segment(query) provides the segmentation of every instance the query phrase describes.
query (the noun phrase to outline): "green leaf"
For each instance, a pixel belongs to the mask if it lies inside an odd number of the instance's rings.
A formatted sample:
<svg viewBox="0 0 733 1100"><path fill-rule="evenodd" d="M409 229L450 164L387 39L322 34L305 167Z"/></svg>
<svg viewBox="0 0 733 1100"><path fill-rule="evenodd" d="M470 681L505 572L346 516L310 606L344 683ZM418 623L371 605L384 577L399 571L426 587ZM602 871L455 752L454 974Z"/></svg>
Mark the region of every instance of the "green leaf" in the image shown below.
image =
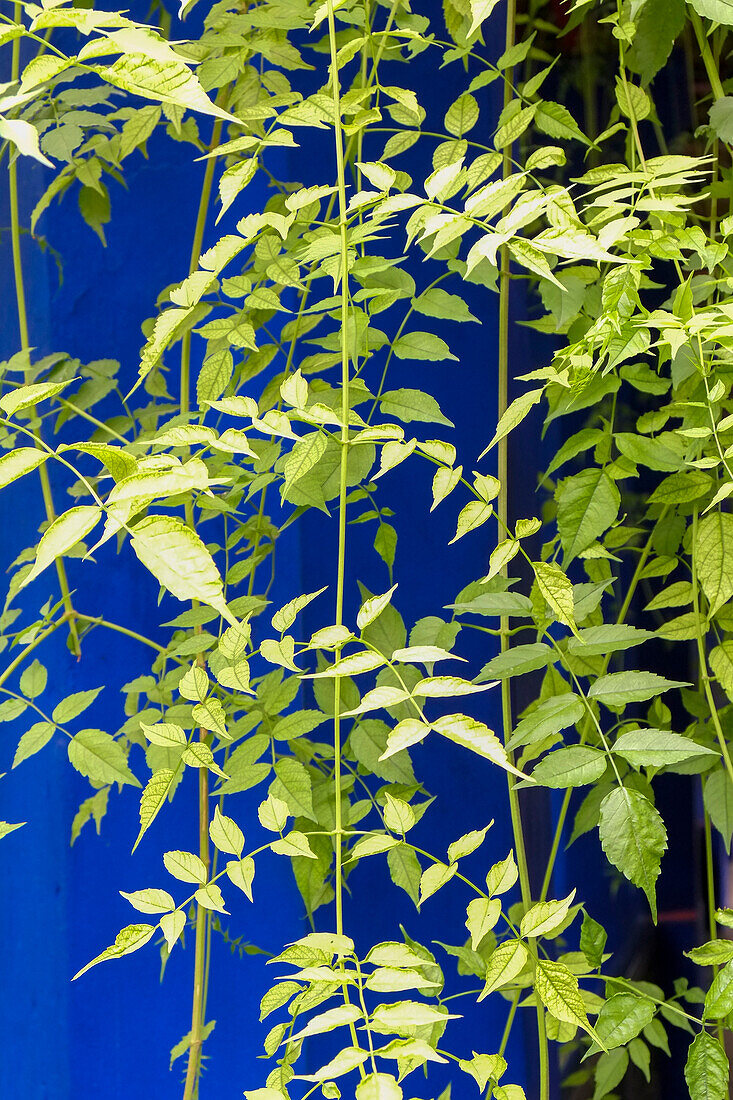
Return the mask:
<svg viewBox="0 0 733 1100"><path fill-rule="evenodd" d="M478 951L480 945L487 935L495 926L501 914L501 903L499 899L475 898L468 904L467 911L466 927L471 937L471 946L474 951Z"/></svg>
<svg viewBox="0 0 733 1100"><path fill-rule="evenodd" d="M68 747L69 760L78 772L96 782L129 784L140 787L140 783L128 767L125 753L121 745L110 735L98 729L87 729L79 731L70 741Z"/></svg>
<svg viewBox="0 0 733 1100"><path fill-rule="evenodd" d="M58 383L38 383L21 386L3 395L0 399L0 407L6 416L12 416L17 412L33 407L39 402L54 396L68 386L72 379Z"/></svg>
<svg viewBox="0 0 733 1100"><path fill-rule="evenodd" d="M581 698L569 692L548 699L518 723L508 744L511 749L538 742L578 723L583 717L586 711Z"/></svg>
<svg viewBox="0 0 733 1100"><path fill-rule="evenodd" d="M538 958L535 974L535 989L539 998L548 1010L556 1019L583 1028L595 1039L593 1030L589 1023L581 994L578 987L578 981L574 974L563 964Z"/></svg>
<svg viewBox="0 0 733 1100"><path fill-rule="evenodd" d="M639 73L644 84L648 84L665 66L671 53L675 40L684 28L686 16L684 0L647 0L635 20L636 29L631 49L626 54L628 64L634 71Z"/></svg>
<svg viewBox="0 0 733 1100"><path fill-rule="evenodd" d="M21 477L37 468L49 458L49 452L45 452L34 447L22 447L0 456L0 489L16 481Z"/></svg>
<svg viewBox="0 0 733 1100"><path fill-rule="evenodd" d="M520 925L520 934L526 938L535 938L547 935L560 927L565 921L575 896L575 889L565 899L546 902L541 902L531 906L522 917Z"/></svg>
<svg viewBox="0 0 733 1100"><path fill-rule="evenodd" d="M132 547L140 561L152 574L159 583L181 601L197 600L212 607L232 625L236 625L236 620L229 610L224 599L222 579L211 555L198 535L181 520L172 516L149 516L135 525L131 541Z"/></svg>
<svg viewBox="0 0 733 1100"><path fill-rule="evenodd" d="M416 855L412 848L405 844L400 844L391 848L387 853L387 861L392 882L406 892L416 906L419 902L419 890L422 871Z"/></svg>
<svg viewBox="0 0 733 1100"><path fill-rule="evenodd" d="M282 490L283 498L287 500L290 488L311 471L319 462L325 453L328 445L328 439L324 433L316 431L300 439L286 457L283 469L284 479Z"/></svg>
<svg viewBox="0 0 733 1100"><path fill-rule="evenodd" d="M91 705L102 690L101 688L91 689L71 694L59 702L52 712L52 717L54 722L62 725L76 718Z"/></svg>
<svg viewBox="0 0 733 1100"><path fill-rule="evenodd" d="M716 611L733 596L733 515L725 512L715 511L708 514L699 522L694 550L699 580L710 606L710 615L714 615Z"/></svg>
<svg viewBox="0 0 733 1100"><path fill-rule="evenodd" d="M613 751L623 757L636 767L645 766L660 767L677 763L701 755L718 755L715 750L697 744L689 738L666 730L652 729L637 729L622 734L613 745Z"/></svg>
<svg viewBox="0 0 733 1100"><path fill-rule="evenodd" d="M607 764L606 754L598 749L583 745L576 745L558 749L548 754L536 765L531 774L532 779L539 784L556 789L575 787L594 783L604 774Z"/></svg>
<svg viewBox="0 0 733 1100"><path fill-rule="evenodd" d="M733 96L723 96L711 105L709 112L710 125L717 137L730 145L733 144Z"/></svg>
<svg viewBox="0 0 733 1100"><path fill-rule="evenodd" d="M362 630L376 620L384 610L390 603L397 586L395 583L385 594L373 596L366 599L362 605L357 615L357 627Z"/></svg>
<svg viewBox="0 0 733 1100"><path fill-rule="evenodd" d="M306 817L313 821L317 820L313 810L312 785L310 776L304 765L299 761L291 757L284 757L275 764L276 777L269 790L273 796L285 802L291 815L295 817Z"/></svg>
<svg viewBox="0 0 733 1100"><path fill-rule="evenodd" d="M124 54L110 66L90 66L101 78L114 86L147 99L174 105L217 117L230 122L237 122L236 118L215 105L207 96L196 77L187 66L178 61L154 59L141 53L128 52Z"/></svg>
<svg viewBox="0 0 733 1100"><path fill-rule="evenodd" d="M295 621L298 614L316 598L326 590L326 586L315 592L304 594L297 597L287 603L277 612L273 616L271 622L272 627L279 632L283 633L289 629Z"/></svg>
<svg viewBox="0 0 733 1100"><path fill-rule="evenodd" d="M186 916L180 909L173 912L164 914L160 920L160 927L165 939L169 953L180 937L185 927L186 921Z"/></svg>
<svg viewBox="0 0 733 1100"><path fill-rule="evenodd" d="M431 1005L414 1001L403 1001L394 1003L378 1005L372 1014L371 1021L372 1030L380 1034L398 1034L413 1035L412 1028L446 1022L460 1017L445 1012Z"/></svg>
<svg viewBox="0 0 733 1100"><path fill-rule="evenodd" d="M465 834L457 840L451 843L448 847L448 857L450 862L454 862L471 854L479 848L483 842L493 822L491 822L488 826L481 830L473 830Z"/></svg>
<svg viewBox="0 0 733 1100"><path fill-rule="evenodd" d="M206 866L196 854L186 851L174 850L164 853L163 858L164 865L171 875L180 880L186 882L204 884L208 878Z"/></svg>
<svg viewBox="0 0 733 1100"><path fill-rule="evenodd" d="M136 909L144 914L161 914L172 911L175 907L174 899L167 891L159 889L146 889L128 893L120 890L121 895Z"/></svg>
<svg viewBox="0 0 733 1100"><path fill-rule="evenodd" d="M589 690L588 695L610 707L623 707L630 703L645 701L674 688L689 687L689 683L671 680L654 673L643 671L631 671L608 674L598 677Z"/></svg>
<svg viewBox="0 0 733 1100"><path fill-rule="evenodd" d="M705 780L703 792L704 796L704 804L713 824L723 838L727 851L730 852L733 829L733 784L726 770L719 769L711 773Z"/></svg>
<svg viewBox="0 0 733 1100"><path fill-rule="evenodd" d="M453 427L453 423L443 415L437 402L434 397L422 391L413 389L400 389L385 392L380 399L380 406L384 416L393 416L405 423L416 421L442 424L449 427Z"/></svg>
<svg viewBox="0 0 733 1100"><path fill-rule="evenodd" d="M724 1049L716 1038L703 1030L696 1037L689 1048L684 1073L691 1100L726 1100L729 1095L729 1062ZM695 0L695 8L702 0ZM731 4L731 15L733 18L733 4Z"/></svg>
<svg viewBox="0 0 733 1100"><path fill-rule="evenodd" d="M523 393L513 401L499 419L495 433L491 441L480 457L484 455L498 442L504 438L522 422L534 406L541 400L544 391L540 389Z"/></svg>
<svg viewBox="0 0 733 1100"><path fill-rule="evenodd" d="M22 673L20 679L20 689L22 694L29 699L34 699L42 694L46 688L48 676L46 668L35 658L31 663Z"/></svg>
<svg viewBox="0 0 733 1100"><path fill-rule="evenodd" d="M403 1100L403 1090L392 1075L379 1072L369 1074L357 1085L355 1094L356 1100Z"/></svg>
<svg viewBox="0 0 733 1100"><path fill-rule="evenodd" d="M556 563L548 562L533 562L532 567L541 593L557 620L575 631L573 585L565 573Z"/></svg>
<svg viewBox="0 0 733 1100"><path fill-rule="evenodd" d="M589 144L588 140L578 126L569 110L560 104L550 101L543 101L538 104L534 119L535 124L540 131L555 139L562 140L578 140L585 144Z"/></svg>
<svg viewBox="0 0 733 1100"><path fill-rule="evenodd" d="M469 310L462 297L448 292L438 287L431 287L413 300L413 307L417 313L434 318L464 322L474 321L478 323L478 319Z"/></svg>
<svg viewBox="0 0 733 1100"><path fill-rule="evenodd" d="M470 13L471 22L467 38L471 38L478 30L483 22L491 15L499 0L468 0L468 6Z"/></svg>
<svg viewBox="0 0 733 1100"><path fill-rule="evenodd" d="M329 1062L312 1074L299 1076L301 1080L312 1082L328 1081L341 1076L352 1071L367 1060L369 1056L367 1051L354 1047L345 1047Z"/></svg>
<svg viewBox="0 0 733 1100"><path fill-rule="evenodd" d="M0 821L0 838L1 838L9 834L22 827L27 822L15 823L9 823L4 821Z"/></svg>
<svg viewBox="0 0 733 1100"><path fill-rule="evenodd" d="M334 1030L339 1027L348 1025L363 1019L363 1012L355 1005L342 1005L329 1009L311 1018L305 1025L290 1036L288 1041L296 1041L313 1035L324 1034Z"/></svg>
<svg viewBox="0 0 733 1100"><path fill-rule="evenodd" d="M250 856L243 859L235 861L228 861L225 868L228 877L233 884L243 891L250 901L253 901L252 884L255 872L255 865L254 861Z"/></svg>
<svg viewBox="0 0 733 1100"><path fill-rule="evenodd" d="M143 790L139 807L140 829L132 849L134 852L148 828L160 811L167 797L172 793L177 784L182 764L176 770L166 769L160 769L153 774Z"/></svg>
<svg viewBox="0 0 733 1100"><path fill-rule="evenodd" d="M541 641L514 646L491 659L481 670L477 678L478 683L491 679L504 679L522 675L544 668L558 659L551 647Z"/></svg>
<svg viewBox="0 0 733 1100"><path fill-rule="evenodd" d="M655 1014L655 1006L652 1001L632 993L616 993L609 997L603 1005L595 1025L596 1034L602 1045L608 1050L624 1045L638 1035L651 1021Z"/></svg>
<svg viewBox="0 0 733 1100"><path fill-rule="evenodd" d="M451 741L476 753L507 771L525 778L510 762L505 750L498 737L482 723L466 715L455 714L440 717L432 723L432 728Z"/></svg>
<svg viewBox="0 0 733 1100"><path fill-rule="evenodd" d="M292 857L298 856L316 859L317 857L311 848L306 835L301 832L293 829L291 832L281 839L272 843L271 848L275 853Z"/></svg>
<svg viewBox="0 0 733 1100"><path fill-rule="evenodd" d="M52 722L41 721L31 726L22 736L18 744L13 761L12 768L16 767L22 762L41 750L52 738L56 728Z"/></svg>
<svg viewBox="0 0 733 1100"><path fill-rule="evenodd" d="M196 890L194 896L197 903L204 909L217 912L227 913L222 893L220 888L217 884L212 882Z"/></svg>
<svg viewBox="0 0 733 1100"><path fill-rule="evenodd" d="M591 468L560 482L557 492L558 512L558 528L563 549L565 566L586 549L615 522L620 505L620 496L617 486L605 471L599 468Z"/></svg>
<svg viewBox="0 0 733 1100"><path fill-rule="evenodd" d="M601 966L605 947L607 940L607 934L602 925L590 917L588 913L584 912L580 935L580 948L589 963L594 969Z"/></svg>
<svg viewBox="0 0 733 1100"><path fill-rule="evenodd" d="M523 969L529 958L529 952L523 943L519 940L509 940L496 948L488 959L484 987L478 999L482 1000L492 992L513 982Z"/></svg>
<svg viewBox="0 0 733 1100"><path fill-rule="evenodd" d="M446 884L456 873L458 869L456 864L448 865L438 862L432 864L423 872L420 882L420 904L421 904Z"/></svg>
<svg viewBox="0 0 733 1100"><path fill-rule="evenodd" d="M143 947L151 938L156 930L156 925L144 924L138 924L125 927L118 934L114 943L75 974L72 980L75 980L94 966L101 962L122 957Z"/></svg>
<svg viewBox="0 0 733 1100"><path fill-rule="evenodd" d="M446 342L434 334L425 332L411 332L400 336L391 347L396 358L404 360L434 361L438 362L453 361L458 361L456 356L452 354ZM440 422L451 424L444 420Z"/></svg>
<svg viewBox="0 0 733 1100"><path fill-rule="evenodd" d="M53 168L53 163L40 151L38 130L29 122L21 119L11 119L0 116L0 138L11 143L21 155L29 156L39 161L44 165Z"/></svg>
<svg viewBox="0 0 733 1100"><path fill-rule="evenodd" d="M733 0L686 0L690 5L699 15L712 21L713 22L728 26L733 26Z"/></svg>
<svg viewBox="0 0 733 1100"><path fill-rule="evenodd" d="M61 557L87 536L99 521L102 515L101 509L96 506L79 506L71 509L55 519L44 533L39 543L34 564L31 570L23 580L20 587L24 587L32 581L58 557Z"/></svg>
<svg viewBox="0 0 733 1100"><path fill-rule="evenodd" d="M209 825L209 834L214 845L219 851L240 857L244 846L244 836L241 830L234 820L221 814L218 804L215 809L214 817Z"/></svg>
<svg viewBox="0 0 733 1100"><path fill-rule="evenodd" d="M599 655L603 656L613 652L623 651L641 644L651 638L655 636L654 632L636 628L626 624L611 624L590 627L579 631L577 636L568 641L568 651L584 658Z"/></svg>
<svg viewBox="0 0 733 1100"><path fill-rule="evenodd" d="M655 884L660 872L662 856L667 847L667 832L661 817L655 807L646 797L636 790L620 787L610 792L601 803L599 828L601 844L608 859L630 881L644 890L649 902L653 918L656 924L656 907Z"/></svg>

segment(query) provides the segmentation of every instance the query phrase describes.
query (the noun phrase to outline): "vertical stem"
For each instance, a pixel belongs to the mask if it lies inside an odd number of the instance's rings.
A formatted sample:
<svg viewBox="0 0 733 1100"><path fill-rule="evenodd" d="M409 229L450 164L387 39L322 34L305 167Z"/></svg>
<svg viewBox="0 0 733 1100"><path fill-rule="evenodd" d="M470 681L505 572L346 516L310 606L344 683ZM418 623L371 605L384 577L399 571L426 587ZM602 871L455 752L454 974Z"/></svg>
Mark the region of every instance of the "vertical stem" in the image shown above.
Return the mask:
<svg viewBox="0 0 733 1100"><path fill-rule="evenodd" d="M345 162L341 121L340 86L336 56L337 52L333 0L328 0L328 23L331 58L331 78L334 112L334 129L336 154L341 258L341 436L337 578L335 622L339 627L343 622L344 587L346 554L347 468L349 449L349 416L350 412L348 330L349 308L347 220ZM341 700L341 678L336 676L334 686L334 773L335 795L335 897L337 934L343 934L342 832L341 789L342 754L340 710ZM336 660L340 652L340 646L336 652Z"/></svg>
<svg viewBox="0 0 733 1100"><path fill-rule="evenodd" d="M502 416L508 405L509 362L510 284L510 255L506 245L501 248L499 287L498 409L498 419ZM529 908L532 898L519 797L513 776L507 771L509 804L523 906ZM539 1100L549 1100L549 1056L543 1005L537 1000L537 1015L540 1089ZM497 507L499 524L505 530L508 525L508 440L506 436L498 444L498 477L500 485ZM505 743L509 740L513 727L510 682L504 677L501 689L503 727ZM507 0L505 47L508 51L516 43L516 0ZM505 653L510 647L509 621L507 616L500 619L500 652ZM513 96L513 68L504 73L504 109L508 106ZM509 144L503 151L502 175L506 180L512 172L512 150Z"/></svg>
<svg viewBox="0 0 733 1100"><path fill-rule="evenodd" d="M704 826L707 904L708 912L708 933L711 940L716 940L718 936L715 914L716 908L714 867L711 820L708 812L704 808ZM724 1045L724 1031L722 1022L718 1021L716 1028L719 1041ZM719 967L714 964L713 969L714 978L718 973Z"/></svg>
<svg viewBox="0 0 733 1100"><path fill-rule="evenodd" d="M11 244L20 341L22 351L29 350L30 344L20 238L20 224L18 194L17 157L9 153L9 198L11 225ZM55 563L64 609L67 616L72 652L78 657L81 652L73 604L63 558L57 557ZM45 464L40 464L39 474L46 518L51 523L56 517L49 474ZM11 82L17 81L20 73L20 38L15 38L12 43L11 66ZM22 20L22 9L20 1L16 0L14 7L14 21L19 24ZM36 434L40 434L41 425L32 408L31 428Z"/></svg>
<svg viewBox="0 0 733 1100"><path fill-rule="evenodd" d="M701 17L694 9L688 6L688 11L695 33L702 58L711 87L714 101L724 98L725 94L717 67Z"/></svg>
<svg viewBox="0 0 733 1100"><path fill-rule="evenodd" d="M193 982L191 1035L183 1100L194 1100L198 1093L201 1062L208 967L209 930L210 912L197 903L195 931L194 976ZM202 249L215 169L215 158L210 158L206 163L192 245L189 274L197 269ZM209 836L209 790L208 769L200 768L198 776L198 812L199 856L209 872L210 863ZM190 411L190 369L191 333L187 330L182 339L180 373L180 412L186 417ZM217 119L214 125L209 149L213 150L219 143L222 129L222 120ZM190 500L185 504L185 516L188 526L195 529L193 506ZM199 731L199 741L206 741L207 733L202 727ZM201 654L195 660L203 667L205 660Z"/></svg>

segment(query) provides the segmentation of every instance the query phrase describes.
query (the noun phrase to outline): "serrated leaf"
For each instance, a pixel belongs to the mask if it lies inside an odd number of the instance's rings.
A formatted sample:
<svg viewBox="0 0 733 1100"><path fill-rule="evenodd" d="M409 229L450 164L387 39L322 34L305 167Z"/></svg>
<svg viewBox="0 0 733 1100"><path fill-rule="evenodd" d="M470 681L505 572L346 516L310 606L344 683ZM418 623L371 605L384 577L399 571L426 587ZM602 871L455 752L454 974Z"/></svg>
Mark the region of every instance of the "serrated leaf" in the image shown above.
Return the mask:
<svg viewBox="0 0 733 1100"><path fill-rule="evenodd" d="M156 929L156 925L144 924L137 924L124 927L118 934L114 943L75 974L72 980L75 980L94 966L101 962L122 957L141 948L150 940Z"/></svg>
<svg viewBox="0 0 733 1100"><path fill-rule="evenodd" d="M32 581L58 557L61 557L87 536L99 521L102 515L101 508L94 506L79 506L71 509L55 519L44 533L39 543L34 564L31 570L22 581L21 587L24 587Z"/></svg>
<svg viewBox="0 0 733 1100"><path fill-rule="evenodd" d="M620 787L610 792L601 803L599 828L601 844L608 859L630 881L644 890L649 902L653 918L656 923L656 905L655 884L660 872L662 856L667 847L667 832L661 817L651 802L641 793L632 789Z"/></svg>
<svg viewBox="0 0 733 1100"><path fill-rule="evenodd" d="M229 610L224 599L222 579L211 555L198 535L176 516L149 516L135 525L131 541L132 547L140 561L152 574L159 583L181 601L197 600L214 608L229 624L236 625L236 620Z"/></svg>
<svg viewBox="0 0 733 1100"><path fill-rule="evenodd" d="M482 1000L492 992L509 984L520 974L529 958L528 950L520 940L509 940L496 948L488 959L484 987L478 999Z"/></svg>
<svg viewBox="0 0 733 1100"><path fill-rule="evenodd" d="M214 845L219 851L240 857L244 846L244 836L240 828L234 820L222 814L217 804L215 810L214 817L209 825L209 834Z"/></svg>
<svg viewBox="0 0 733 1100"><path fill-rule="evenodd" d="M691 1100L726 1100L729 1095L729 1062L724 1049L716 1038L703 1030L696 1037L689 1048L684 1073ZM695 0L695 8L701 0ZM733 16L733 4L730 12Z"/></svg>
<svg viewBox="0 0 733 1100"><path fill-rule="evenodd" d="M208 876L206 867L200 857L190 851L175 850L164 853L163 858L164 865L171 875L180 880L186 882L202 884L207 881Z"/></svg>
<svg viewBox="0 0 733 1100"><path fill-rule="evenodd" d="M110 735L98 729L80 730L70 741L68 747L69 760L78 772L96 782L129 784L140 787L140 782L129 769L123 747Z"/></svg>

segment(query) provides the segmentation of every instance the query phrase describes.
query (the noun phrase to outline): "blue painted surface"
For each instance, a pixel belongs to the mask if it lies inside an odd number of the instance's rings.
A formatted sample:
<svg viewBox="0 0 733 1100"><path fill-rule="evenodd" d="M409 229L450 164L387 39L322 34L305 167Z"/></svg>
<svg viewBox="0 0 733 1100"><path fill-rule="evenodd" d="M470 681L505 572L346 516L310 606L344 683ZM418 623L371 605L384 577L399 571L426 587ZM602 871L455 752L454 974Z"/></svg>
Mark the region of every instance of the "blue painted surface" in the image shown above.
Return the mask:
<svg viewBox="0 0 733 1100"><path fill-rule="evenodd" d="M69 977L133 918L116 890L166 884L159 853L171 847L195 847L194 776L131 858L137 812L137 791L114 795L99 838L87 827L73 850L67 846L71 819L88 786L68 765L61 738L3 781L3 818L31 823L0 846L0 869L10 896L0 910L0 940L5 944L0 1029L11 1038L13 1057L0 1059L0 1095L15 1100L59 1100L180 1095L181 1061L169 1075L166 1052L189 1027L192 949L174 951L161 986L154 948L96 969L72 985ZM141 343L140 324L151 313L158 290L185 274L199 186L190 147L151 141L149 163L137 158L127 171L128 192L116 187L106 252L72 210L71 197L45 215L40 227L65 260L64 284L58 289L53 260L25 247L33 342L41 353L61 349L86 361L111 355L122 360L125 377L133 376ZM455 505L447 504L428 520L430 471L408 464L383 480L382 499L399 513L398 604L408 623L451 602L460 586L482 573L487 550L480 536L445 549L455 524ZM445 333L461 363L396 366L390 385L420 385L420 372L457 426L456 436L470 464L485 446L496 411L496 301L478 288L471 301L483 324L451 327ZM415 752L416 770L437 800L419 834L427 849L442 847L465 831L497 818L483 854L470 860L478 878L511 847L502 774L433 741ZM256 1005L268 982L260 956L229 964L224 945L215 942L210 1006L218 1025L206 1049L210 1057L201 1099L229 1100L262 1082L263 1063L256 1061L264 1031L252 1023ZM394 898L380 859L353 875L354 898L347 901L347 927L364 946L395 934L395 917L426 943L453 927L453 942L462 940L467 895L452 887L427 904L419 921L408 899ZM83 722L114 730L122 723L119 686L147 668L148 654L139 644L109 634L88 640L80 663L70 656L59 633L42 650L50 675L49 698L103 683L107 688ZM114 616L145 633L155 632L157 590L126 551L118 558L108 545L97 567L69 564L84 612ZM236 904L231 931L273 951L305 930L286 862L273 859L258 864L256 907ZM283 558L282 599L330 580L336 540L336 522L309 515ZM23 489L0 493L4 559L33 541L41 504ZM467 1052L496 1050L507 1009L493 997L452 1031ZM370 549L366 528L354 527L350 539L350 609L356 608L357 578L378 592L387 588L386 572ZM13 351L17 339L6 241L3 237L0 314L3 352ZM482 662L494 654L494 643L464 630L458 650ZM26 216L42 186L43 170L23 164ZM247 827L259 799L257 791L233 798L230 812ZM8 767L23 723L3 727L3 767ZM430 90L448 104L454 94L449 70ZM480 716L497 725L498 695L482 698ZM515 1068L524 1061L523 1035L516 1028L509 1055ZM29 591L25 606L36 609L45 597L41 581ZM532 349L520 341L515 350L524 370ZM428 72L423 58L412 65L419 81ZM534 485L526 485L527 504L517 510L528 515ZM162 240L146 232L151 224L164 234ZM466 407L461 392L477 395ZM315 164L319 135L309 152Z"/></svg>

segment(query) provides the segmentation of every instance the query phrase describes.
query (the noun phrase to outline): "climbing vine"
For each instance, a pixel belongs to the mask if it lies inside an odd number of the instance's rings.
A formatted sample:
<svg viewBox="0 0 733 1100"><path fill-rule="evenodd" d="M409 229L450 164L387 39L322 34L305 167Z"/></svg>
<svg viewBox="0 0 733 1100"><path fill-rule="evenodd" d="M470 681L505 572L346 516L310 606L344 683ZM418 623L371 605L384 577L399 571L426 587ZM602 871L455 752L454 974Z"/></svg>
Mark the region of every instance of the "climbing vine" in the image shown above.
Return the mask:
<svg viewBox="0 0 733 1100"><path fill-rule="evenodd" d="M260 862L288 859L312 931L297 927L273 962L271 986L250 1016L271 1021L262 1036L269 1067L259 1080L238 1082L248 1100L345 1096L381 1100L472 1088L500 1100L522 1100L532 1074L505 1059L512 1028L531 1034L539 1100L555 1095L553 1065L596 1100L627 1086L638 1096L671 1047L685 1050L685 1082L692 1100L724 1100L730 1084L724 1034L733 1008L733 911L721 906L715 863L733 832L733 618L732 183L733 97L726 94L732 0L577 0L559 9L538 0L446 0L442 11L412 11L408 0L264 0L181 5L177 23L157 8L139 23L128 12L16 0L0 28L10 79L0 95L19 342L2 369L0 488L21 483L30 500L39 484L45 515L34 547L13 547L1 624L0 720L22 725L11 768L66 738L70 765L91 783L71 830L105 829L107 805L138 787L134 844L161 848L159 880L129 893L132 921L77 972L142 949L185 952L191 968L191 1013L181 1020L184 1100L206 1095L201 1063L214 1020L208 992L213 942L220 936L238 948L223 920L274 899L257 897ZM187 143L201 189L188 268L151 303L138 365L36 355L24 265L53 203L104 238L124 172L167 140ZM577 887L556 898L555 862L566 843L594 832L617 889L624 879L642 892L655 923L657 878L673 854L655 794L670 772L698 788L704 818L707 930L662 986L619 973L618 950ZM454 540L473 539L485 560L477 576L455 576L455 600L406 625L400 610L400 523L389 503L391 472L404 463L455 521ZM498 851L486 818L435 853L422 848L421 821L433 801L418 772L435 741L448 742L459 768L502 772L513 848ZM395 927L393 940L362 944L350 934L344 891L357 897L373 861L386 862L392 883L420 908L439 891L460 891L466 920L437 948ZM60 631L83 666L86 645L114 646L122 633L149 655L104 713L115 733L82 725L101 688L67 694L47 681L43 644ZM120 594L114 620L85 605L84 576L113 568L116 555L133 558L160 588L158 631L143 635ZM287 531L315 529L335 563L328 585L273 606L274 581L287 567ZM487 408L484 450L473 454L430 391L430 363L453 362L460 405ZM488 996L503 1002L507 1026L476 1052L453 1042L456 998L463 1016ZM559 791L540 876L530 866L523 790ZM485 370L480 394L465 387L450 331L498 318L498 346L473 338ZM693 88L688 133L669 132L658 84L671 75ZM351 563L355 528L368 530L384 583L376 594L358 585ZM535 515L517 514L517 431L537 459ZM541 367L528 370L514 352L514 311L521 307L541 346ZM172 847L166 820L170 801L182 799L196 827L195 851ZM18 191L30 159L44 165L46 187L25 226ZM416 66L452 88L447 112L411 76ZM497 730L482 719L492 699Z"/></svg>

